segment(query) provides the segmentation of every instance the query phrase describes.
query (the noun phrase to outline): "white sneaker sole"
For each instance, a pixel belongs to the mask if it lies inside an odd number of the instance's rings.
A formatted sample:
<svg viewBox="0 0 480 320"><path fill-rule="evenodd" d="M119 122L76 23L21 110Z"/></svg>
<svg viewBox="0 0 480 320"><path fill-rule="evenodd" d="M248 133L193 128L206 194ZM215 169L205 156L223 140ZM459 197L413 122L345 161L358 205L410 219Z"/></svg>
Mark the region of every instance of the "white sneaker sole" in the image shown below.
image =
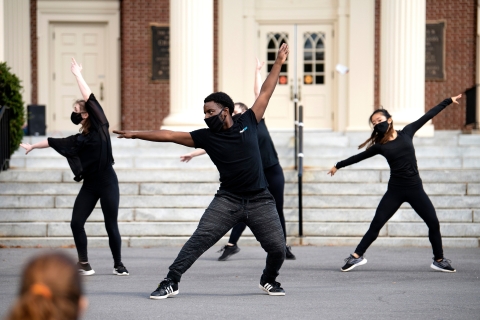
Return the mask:
<svg viewBox="0 0 480 320"><path fill-rule="evenodd" d="M113 274L115 275L122 276L129 276L129 273L121 273L117 272L114 268L113 270Z"/></svg>
<svg viewBox="0 0 480 320"><path fill-rule="evenodd" d="M347 272L353 269L357 266L359 266L363 265L367 263L367 259L364 258L361 262L353 265L349 268L344 270L342 268L341 271L343 272Z"/></svg>
<svg viewBox="0 0 480 320"><path fill-rule="evenodd" d="M268 293L268 295L275 296L285 296L285 292L270 292L264 288L264 287L259 284L259 288Z"/></svg>
<svg viewBox="0 0 480 320"><path fill-rule="evenodd" d="M451 273L455 273L456 271L457 270L450 271L452 270L447 270L440 268L436 266L432 263L430 267L435 270L438 271Z"/></svg>
<svg viewBox="0 0 480 320"><path fill-rule="evenodd" d="M83 276L89 276L95 274L95 271L93 269L89 271L86 271L79 269L79 274Z"/></svg>
<svg viewBox="0 0 480 320"><path fill-rule="evenodd" d="M177 295L179 292L179 290L177 290L170 294L168 294L164 296L150 296L150 299L158 300L165 299L171 296Z"/></svg>

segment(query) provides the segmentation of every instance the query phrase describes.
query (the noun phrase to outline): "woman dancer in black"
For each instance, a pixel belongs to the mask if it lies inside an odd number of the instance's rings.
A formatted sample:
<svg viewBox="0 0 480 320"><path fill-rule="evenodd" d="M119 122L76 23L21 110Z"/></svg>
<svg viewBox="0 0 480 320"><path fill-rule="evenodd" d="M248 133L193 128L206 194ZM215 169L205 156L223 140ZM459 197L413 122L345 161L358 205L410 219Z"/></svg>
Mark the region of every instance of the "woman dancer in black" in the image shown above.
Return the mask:
<svg viewBox="0 0 480 320"><path fill-rule="evenodd" d="M112 166L114 163L109 132L109 124L103 110L81 74L82 68L72 57L71 70L75 77L84 100L77 100L74 105L74 110L71 115L71 121L76 125L81 125L80 133L66 138L57 139L52 137L33 145L25 143L20 144L28 154L31 150L51 147L67 159L71 169L75 175L74 180L78 181L85 180L75 201L72 214L71 227L79 258L78 267L81 275L93 275L95 272L91 267L88 261L87 246L87 239L84 227L85 223L100 198L105 224L109 239L109 244L114 260L114 266L113 273L117 275L130 275L121 260L121 239L117 222L119 202L119 188L116 174Z"/></svg>
<svg viewBox="0 0 480 320"><path fill-rule="evenodd" d="M257 125L258 135L258 141L262 163L263 170L268 183L268 189L274 198L276 203L277 212L278 212L284 236L286 242L286 233L285 220L283 212L284 192L285 181L282 167L280 165L277 153L270 135L266 126L264 118ZM231 232L228 243L219 251L223 254L217 259L220 261L225 261L231 256L241 251L237 243L247 225L243 221L234 226ZM257 59L257 64L255 70L255 76L254 89L255 98L256 100L260 92L261 82L261 76L260 71L264 64ZM234 111L232 117L234 121L242 114L248 110L248 106L238 101L234 106ZM198 149L190 153L180 156L182 162L189 162L192 158L207 153L202 149ZM286 246L286 260L295 260L296 256L291 252L291 246Z"/></svg>
<svg viewBox="0 0 480 320"><path fill-rule="evenodd" d="M351 165L378 154L386 158L390 167L391 173L387 191L378 205L375 215L369 229L362 239L355 252L345 259L346 264L340 270L346 272L358 266L366 264L367 260L363 256L368 248L378 236L381 229L385 224L395 213L404 202L408 202L429 227L429 237L433 250L434 257L431 265L432 269L445 272L457 272L451 265L451 261L444 258L439 223L435 210L423 187L422 181L419 175L413 142L413 136L422 126L445 108L452 102L458 104L457 100L461 98L461 95L446 99L430 110L423 116L414 122L404 127L401 131L394 131L392 117L385 109L375 110L369 119L374 127L371 137L358 147L360 148L367 146L366 151L339 162L327 173L334 175L338 169Z"/></svg>
<svg viewBox="0 0 480 320"><path fill-rule="evenodd" d="M279 296L285 295L285 291L276 280L285 258L285 242L274 200L267 188L268 184L264 175L258 146L257 127L264 114L277 83L281 68L288 55L288 46L284 42L279 49L277 58L268 76L262 86L259 96L252 107L234 122L231 117L234 107L232 99L226 94L222 92L213 93L205 98L203 107L206 123L209 128L201 129L190 132L178 132L167 130L143 131L114 131L121 138L130 138L161 142L172 142L189 147L201 148L205 150L219 171L221 185L214 198L204 213L194 233L182 248L169 270L167 275L150 296L151 299L163 299L178 294L178 285L182 276L204 252L216 243L235 225L241 221L245 221L267 254L266 265L260 280L259 287L270 295ZM211 292L212 288L209 287L204 289Z"/></svg>

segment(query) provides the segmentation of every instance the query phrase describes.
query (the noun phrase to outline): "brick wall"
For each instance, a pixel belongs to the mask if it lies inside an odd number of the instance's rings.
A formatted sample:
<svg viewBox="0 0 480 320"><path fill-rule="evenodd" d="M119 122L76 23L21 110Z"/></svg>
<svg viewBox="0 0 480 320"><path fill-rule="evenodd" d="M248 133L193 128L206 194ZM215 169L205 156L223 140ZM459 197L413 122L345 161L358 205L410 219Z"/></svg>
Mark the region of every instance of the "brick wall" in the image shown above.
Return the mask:
<svg viewBox="0 0 480 320"><path fill-rule="evenodd" d="M426 0L426 20L446 20L445 61L446 81L425 81L425 112L447 97L461 93L475 85L476 63L476 37L477 9L476 0ZM465 122L465 99L461 99L460 105L452 105L435 117L433 121L436 130L461 130ZM376 0L375 8L375 105L378 109L380 98L380 34L381 30L380 11L381 0Z"/></svg>
<svg viewBox="0 0 480 320"><path fill-rule="evenodd" d="M446 81L426 81L425 88L425 98L426 110L428 110L447 97L461 93L475 85L476 63L476 40L477 6L475 0L427 0L426 20L446 20L445 60ZM452 105L435 117L433 121L436 130L458 130L462 128L465 122L465 98L462 98L460 105Z"/></svg>
<svg viewBox="0 0 480 320"><path fill-rule="evenodd" d="M121 99L122 129L150 130L159 129L163 120L169 114L169 82L151 81L151 38L150 23L162 23L169 24L169 0L122 0L121 5Z"/></svg>
<svg viewBox="0 0 480 320"><path fill-rule="evenodd" d="M37 59L37 38L36 34L37 30L36 31L37 19L37 0L30 0L30 30L31 52L31 83L32 87L31 96L31 103L36 105L37 101Z"/></svg>

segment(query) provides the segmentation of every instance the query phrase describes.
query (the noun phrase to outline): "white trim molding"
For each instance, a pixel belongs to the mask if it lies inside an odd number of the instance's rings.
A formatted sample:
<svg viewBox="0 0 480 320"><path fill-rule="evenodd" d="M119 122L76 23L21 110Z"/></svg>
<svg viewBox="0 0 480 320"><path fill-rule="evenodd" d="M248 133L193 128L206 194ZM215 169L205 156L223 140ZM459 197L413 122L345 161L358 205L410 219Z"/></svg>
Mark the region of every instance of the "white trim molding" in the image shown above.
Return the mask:
<svg viewBox="0 0 480 320"><path fill-rule="evenodd" d="M62 22L79 22L102 23L106 24L106 54L109 58L106 62L106 78L112 79L112 83L108 84L110 90L106 90L106 95L112 106L118 106L117 112L114 116L109 118L110 123L120 123L121 116L120 97L120 0L103 0L99 1L87 0L37 0L37 33L38 49L37 53L38 69L38 103L48 106L53 104L53 98L51 94L53 88L49 88L50 82L51 70L53 70L50 48L52 39L50 39L52 24ZM50 120L47 115L47 127Z"/></svg>

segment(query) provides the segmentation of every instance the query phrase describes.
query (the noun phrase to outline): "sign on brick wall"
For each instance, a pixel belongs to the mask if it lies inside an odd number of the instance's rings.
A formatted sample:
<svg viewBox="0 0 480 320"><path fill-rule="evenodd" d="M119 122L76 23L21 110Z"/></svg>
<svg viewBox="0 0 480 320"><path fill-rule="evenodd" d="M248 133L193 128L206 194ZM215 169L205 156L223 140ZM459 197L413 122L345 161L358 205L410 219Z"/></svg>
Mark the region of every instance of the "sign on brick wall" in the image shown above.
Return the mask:
<svg viewBox="0 0 480 320"><path fill-rule="evenodd" d="M425 67L425 80L446 80L445 71L445 21L439 22L427 22L426 27L426 36Z"/></svg>
<svg viewBox="0 0 480 320"><path fill-rule="evenodd" d="M152 71L151 80L169 80L169 25L151 25L152 39Z"/></svg>

